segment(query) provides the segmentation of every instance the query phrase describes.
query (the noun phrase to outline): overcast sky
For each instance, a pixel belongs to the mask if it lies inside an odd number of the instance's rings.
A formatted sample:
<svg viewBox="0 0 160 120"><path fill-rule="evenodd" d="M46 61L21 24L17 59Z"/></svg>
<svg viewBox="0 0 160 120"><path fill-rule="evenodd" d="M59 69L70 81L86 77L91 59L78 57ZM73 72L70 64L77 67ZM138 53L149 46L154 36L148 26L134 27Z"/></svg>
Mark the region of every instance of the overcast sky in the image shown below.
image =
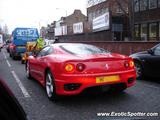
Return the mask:
<svg viewBox="0 0 160 120"><path fill-rule="evenodd" d="M5 23L8 27L10 32L16 27L35 27L39 29L40 26L46 26L46 25L51 23L52 21L60 19L61 16L66 16L66 12L67 10L67 15L71 15L69 14L73 13L74 9L79 9L83 12L82 13L86 15L86 5L87 1L85 0L0 0L0 24L2 27Z"/></svg>

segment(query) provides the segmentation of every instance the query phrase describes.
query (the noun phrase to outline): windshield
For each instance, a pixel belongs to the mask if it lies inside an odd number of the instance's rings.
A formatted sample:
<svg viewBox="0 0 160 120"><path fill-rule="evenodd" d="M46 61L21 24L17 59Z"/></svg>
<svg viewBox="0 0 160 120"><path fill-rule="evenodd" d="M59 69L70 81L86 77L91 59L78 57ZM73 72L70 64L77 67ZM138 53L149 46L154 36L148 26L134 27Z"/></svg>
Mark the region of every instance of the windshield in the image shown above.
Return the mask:
<svg viewBox="0 0 160 120"><path fill-rule="evenodd" d="M77 44L71 45L73 44L69 45L64 45L60 46L62 49L71 54L80 55L85 55L98 54L102 54L109 53L109 52L101 48L95 47L97 46L87 45L81 44L75 45Z"/></svg>

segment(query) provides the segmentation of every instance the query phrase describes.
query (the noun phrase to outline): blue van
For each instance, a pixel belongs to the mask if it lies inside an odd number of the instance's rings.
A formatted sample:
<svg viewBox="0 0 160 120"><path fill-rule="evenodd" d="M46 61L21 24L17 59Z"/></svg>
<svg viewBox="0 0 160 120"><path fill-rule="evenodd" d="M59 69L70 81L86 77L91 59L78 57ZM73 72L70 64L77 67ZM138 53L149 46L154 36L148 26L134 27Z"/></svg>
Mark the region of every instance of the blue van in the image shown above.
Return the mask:
<svg viewBox="0 0 160 120"><path fill-rule="evenodd" d="M15 28L12 33L12 41L10 47L10 57L12 57L14 59L21 56L25 51L26 53L26 46L27 42L36 41L39 37L38 30L35 28Z"/></svg>

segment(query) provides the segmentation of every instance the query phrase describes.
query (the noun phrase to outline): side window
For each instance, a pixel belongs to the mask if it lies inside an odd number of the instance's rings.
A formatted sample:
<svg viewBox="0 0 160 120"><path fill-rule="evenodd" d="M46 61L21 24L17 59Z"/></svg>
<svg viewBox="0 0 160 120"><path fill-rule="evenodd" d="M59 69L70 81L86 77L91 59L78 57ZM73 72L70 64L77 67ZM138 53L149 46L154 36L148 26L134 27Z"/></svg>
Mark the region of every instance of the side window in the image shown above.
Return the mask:
<svg viewBox="0 0 160 120"><path fill-rule="evenodd" d="M45 56L49 54L48 51L50 51L51 47L49 47L49 46L44 48L38 53L37 57L40 57Z"/></svg>
<svg viewBox="0 0 160 120"><path fill-rule="evenodd" d="M156 47L154 51L154 55L160 56L160 46Z"/></svg>
<svg viewBox="0 0 160 120"><path fill-rule="evenodd" d="M47 53L48 56L50 54L53 53L53 51L54 51L52 47L51 46Z"/></svg>

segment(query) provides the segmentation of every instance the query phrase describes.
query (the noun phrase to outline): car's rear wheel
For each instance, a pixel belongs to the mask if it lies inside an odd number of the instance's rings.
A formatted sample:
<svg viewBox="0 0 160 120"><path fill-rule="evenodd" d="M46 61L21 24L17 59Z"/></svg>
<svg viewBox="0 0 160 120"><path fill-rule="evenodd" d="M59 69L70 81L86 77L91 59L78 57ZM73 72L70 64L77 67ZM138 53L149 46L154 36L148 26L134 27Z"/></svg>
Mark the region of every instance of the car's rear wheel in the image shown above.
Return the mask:
<svg viewBox="0 0 160 120"><path fill-rule="evenodd" d="M12 53L11 54L11 58L14 60L16 60L16 56Z"/></svg>
<svg viewBox="0 0 160 120"><path fill-rule="evenodd" d="M12 57L11 53L9 53L9 57Z"/></svg>
<svg viewBox="0 0 160 120"><path fill-rule="evenodd" d="M135 64L136 72L137 79L141 79L143 75L142 65L138 62L136 60Z"/></svg>
<svg viewBox="0 0 160 120"><path fill-rule="evenodd" d="M56 90L54 80L54 78L51 72L48 70L46 74L46 87L45 85L46 89L46 92L49 99L53 101L57 101L58 99L58 95L56 94Z"/></svg>
<svg viewBox="0 0 160 120"><path fill-rule="evenodd" d="M26 65L26 75L28 79L31 79L32 77L30 73L30 69L29 62L27 62Z"/></svg>

